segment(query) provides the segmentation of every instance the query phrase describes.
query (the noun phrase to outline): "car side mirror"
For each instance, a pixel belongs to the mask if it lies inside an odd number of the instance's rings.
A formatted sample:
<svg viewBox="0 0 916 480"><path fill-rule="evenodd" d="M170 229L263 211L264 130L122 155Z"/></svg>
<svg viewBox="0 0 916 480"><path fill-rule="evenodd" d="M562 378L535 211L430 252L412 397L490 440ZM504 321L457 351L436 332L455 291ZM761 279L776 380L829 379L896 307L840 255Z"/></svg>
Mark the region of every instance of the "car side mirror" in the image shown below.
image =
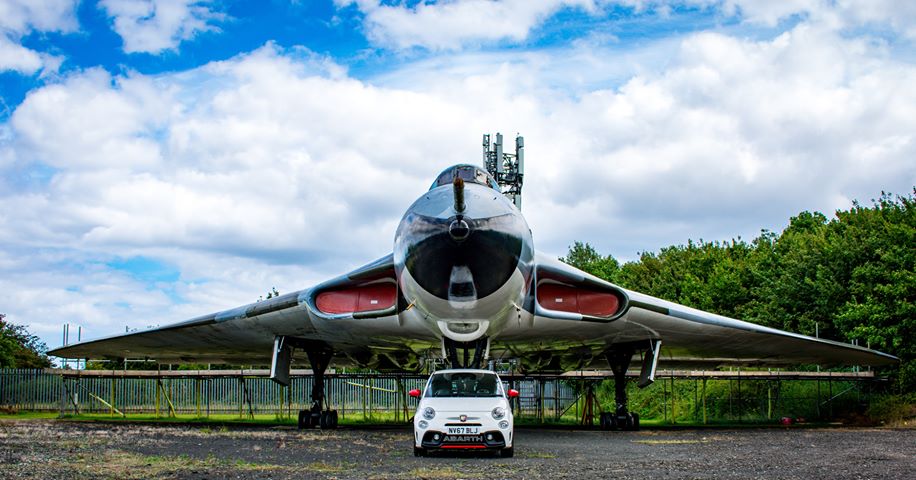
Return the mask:
<svg viewBox="0 0 916 480"><path fill-rule="evenodd" d="M519 397L519 393L517 390L513 389L509 389L508 392L508 397L511 398L515 398Z"/></svg>
<svg viewBox="0 0 916 480"><path fill-rule="evenodd" d="M413 389L408 392L408 393L410 397L419 398L421 393L419 389Z"/></svg>

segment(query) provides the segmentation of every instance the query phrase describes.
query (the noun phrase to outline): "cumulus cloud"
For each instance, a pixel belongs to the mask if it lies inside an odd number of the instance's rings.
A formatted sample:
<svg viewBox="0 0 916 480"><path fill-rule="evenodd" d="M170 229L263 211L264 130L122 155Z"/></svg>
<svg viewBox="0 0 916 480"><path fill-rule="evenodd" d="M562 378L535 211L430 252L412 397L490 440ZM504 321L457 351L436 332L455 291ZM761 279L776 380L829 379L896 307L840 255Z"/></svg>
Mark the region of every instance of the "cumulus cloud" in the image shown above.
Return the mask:
<svg viewBox="0 0 916 480"><path fill-rule="evenodd" d="M916 66L866 38L847 35L803 21L774 38L751 39L706 32L664 40L665 62L650 48L620 68L621 53L614 45L563 48L520 55L456 54L389 72L381 78L356 79L331 59L270 44L256 51L189 71L151 76L88 70L31 92L0 131L0 299L13 320L26 318L43 331L57 332L62 317L91 326L90 335L186 318L252 301L273 285L286 292L313 284L390 252L395 227L402 213L445 165L480 161L480 133L524 133L527 141L527 171L523 207L539 249L558 256L575 240L585 240L621 258L690 238L724 239L782 227L787 218L806 208L829 212L875 196L882 190L907 193L915 182ZM146 279L112 266L112 259L149 258L180 272L177 280ZM568 74L570 58L588 60L590 79Z"/></svg>
<svg viewBox="0 0 916 480"><path fill-rule="evenodd" d="M532 30L547 18L562 8L581 8L591 12L595 7L595 0L509 0L501 1L479 0L461 0L432 3L420 2L414 6L384 4L378 0L334 0L338 7L354 5L365 15L365 26L368 37L376 44L397 49L420 47L436 50L456 49L465 44L496 41L506 39L517 42L526 39Z"/></svg>
<svg viewBox="0 0 916 480"><path fill-rule="evenodd" d="M6 0L0 3L0 27L3 31L21 35L33 30L42 31L72 31L78 28L74 10L79 0Z"/></svg>
<svg viewBox="0 0 916 480"><path fill-rule="evenodd" d="M191 39L201 32L218 30L214 23L223 19L224 15L216 10L210 0L101 0L99 5L113 19L114 29L123 39L125 52L132 53L142 52L155 54L167 50L178 48L180 42Z"/></svg>
<svg viewBox="0 0 916 480"><path fill-rule="evenodd" d="M372 43L380 47L398 50L420 47L431 50L455 50L500 41L519 43L527 40L534 29L562 10L575 9L589 13L596 24L613 25L614 20L600 14L620 7L629 8L639 14L656 14L668 18L673 10L686 7L714 10L726 17L738 17L742 22L774 27L786 19L798 18L835 30L862 28L888 28L910 39L916 38L916 3L891 0L574 0L451 0L417 3L413 6L402 3L388 4L379 0L334 0L338 8L356 7L363 15L365 34Z"/></svg>
<svg viewBox="0 0 916 480"><path fill-rule="evenodd" d="M25 75L31 75L41 70L52 72L56 71L62 60L58 57L38 52L20 45L20 38L32 31L51 31L68 32L73 31L78 27L75 15L76 0L7 0L0 3L0 72L13 71Z"/></svg>
<svg viewBox="0 0 916 480"><path fill-rule="evenodd" d="M24 74L31 74L39 70L42 66L42 60L40 54L10 41L4 37L0 37L0 71L11 70Z"/></svg>

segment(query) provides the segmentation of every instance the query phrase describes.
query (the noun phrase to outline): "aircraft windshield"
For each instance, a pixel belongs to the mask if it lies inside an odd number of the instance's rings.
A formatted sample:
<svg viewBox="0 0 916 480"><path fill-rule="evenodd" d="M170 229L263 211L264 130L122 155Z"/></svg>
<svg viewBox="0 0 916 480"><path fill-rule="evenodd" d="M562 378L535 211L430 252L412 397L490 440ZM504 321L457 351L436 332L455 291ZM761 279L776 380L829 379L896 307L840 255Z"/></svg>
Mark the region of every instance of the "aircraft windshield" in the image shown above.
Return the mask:
<svg viewBox="0 0 916 480"><path fill-rule="evenodd" d="M426 397L496 397L501 395L496 375L492 373L482 372L455 372L451 373L436 373L432 377L426 391Z"/></svg>
<svg viewBox="0 0 916 480"><path fill-rule="evenodd" d="M479 168L472 165L459 165L448 168L441 173L431 187L430 189L445 185L449 185L453 183L456 176L467 182L488 186L498 191L501 191L498 184L489 173Z"/></svg>

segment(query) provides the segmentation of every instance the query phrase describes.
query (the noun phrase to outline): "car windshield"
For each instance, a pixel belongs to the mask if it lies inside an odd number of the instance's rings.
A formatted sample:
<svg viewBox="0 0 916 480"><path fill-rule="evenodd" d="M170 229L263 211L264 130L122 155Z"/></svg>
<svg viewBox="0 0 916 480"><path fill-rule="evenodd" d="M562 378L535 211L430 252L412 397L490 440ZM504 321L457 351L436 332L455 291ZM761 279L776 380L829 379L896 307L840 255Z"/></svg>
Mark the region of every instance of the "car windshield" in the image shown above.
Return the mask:
<svg viewBox="0 0 916 480"><path fill-rule="evenodd" d="M501 395L501 391L498 387L499 383L495 374L486 372L447 372L433 374L426 390L426 397L495 397Z"/></svg>
<svg viewBox="0 0 916 480"><path fill-rule="evenodd" d="M499 185L491 175L482 169L471 165L456 165L447 169L440 174L432 185L430 189L445 185L449 185L453 183L455 178L459 177L466 182L488 186L495 190L500 191Z"/></svg>

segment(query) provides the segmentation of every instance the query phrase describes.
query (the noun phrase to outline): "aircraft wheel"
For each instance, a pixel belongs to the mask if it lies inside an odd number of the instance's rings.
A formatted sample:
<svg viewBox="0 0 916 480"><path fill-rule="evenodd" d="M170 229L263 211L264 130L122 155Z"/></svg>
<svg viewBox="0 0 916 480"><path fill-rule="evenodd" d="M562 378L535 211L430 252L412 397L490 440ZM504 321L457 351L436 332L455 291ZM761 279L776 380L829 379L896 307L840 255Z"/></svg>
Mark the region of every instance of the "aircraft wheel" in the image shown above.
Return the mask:
<svg viewBox="0 0 916 480"><path fill-rule="evenodd" d="M427 455L427 450L421 447L414 447L413 452L414 450L414 456L417 457L426 457Z"/></svg>
<svg viewBox="0 0 916 480"><path fill-rule="evenodd" d="M503 449L502 449L500 453L503 458L512 458L514 455L514 447L508 447Z"/></svg>
<svg viewBox="0 0 916 480"><path fill-rule="evenodd" d="M330 428L330 412L326 411L322 411L319 415L319 425L322 430Z"/></svg>
<svg viewBox="0 0 916 480"><path fill-rule="evenodd" d="M311 416L311 412L304 410L300 410L298 416L298 420L297 425L298 429L304 429L310 427Z"/></svg>
<svg viewBox="0 0 916 480"><path fill-rule="evenodd" d="M608 417L610 415L606 412L602 412L599 416L599 421L600 429L603 430L608 430L610 429Z"/></svg>

